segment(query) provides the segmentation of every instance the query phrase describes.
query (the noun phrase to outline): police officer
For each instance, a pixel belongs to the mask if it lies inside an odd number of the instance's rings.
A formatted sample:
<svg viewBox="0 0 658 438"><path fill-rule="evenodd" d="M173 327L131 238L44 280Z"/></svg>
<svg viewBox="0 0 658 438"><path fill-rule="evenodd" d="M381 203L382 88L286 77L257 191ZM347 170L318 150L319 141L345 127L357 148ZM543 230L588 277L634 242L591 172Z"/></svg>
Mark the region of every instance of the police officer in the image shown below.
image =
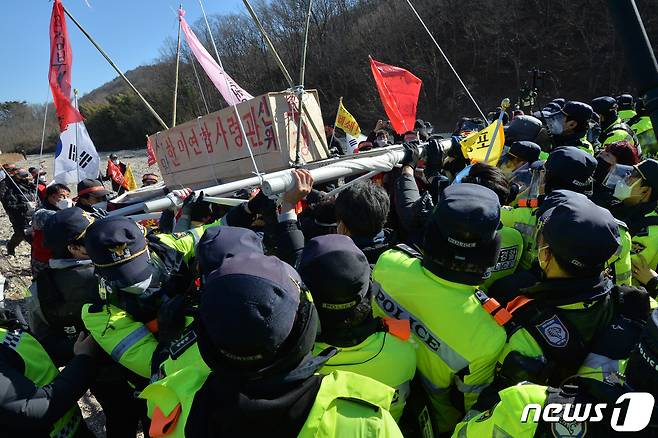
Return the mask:
<svg viewBox="0 0 658 438"><path fill-rule="evenodd" d="M396 421L400 419L409 394L416 367L416 357L414 347L407 341L410 335L408 321L399 321L388 318L375 318L372 314L371 303L374 287L370 280L370 266L366 257L346 235L326 235L311 239L304 249L298 270L302 279L311 292L319 316L322 329L316 340L313 354L319 354L331 346L338 348L338 353L327 361L319 372L325 376L335 370L349 371L369 377L396 389L396 393L390 412Z"/></svg>
<svg viewBox="0 0 658 438"><path fill-rule="evenodd" d="M482 388L492 381L495 361L505 341L505 332L482 307L476 295L478 288L498 259L500 248L500 205L496 194L488 188L470 183L464 183L447 187L427 224L421 254L406 246L399 246L384 253L377 262L372 277L380 286L374 297L375 315L411 320L412 335L418 344L417 355L419 377L431 401L431 415L439 433L447 433L472 406ZM458 395L450 397L451 391Z"/></svg>
<svg viewBox="0 0 658 438"><path fill-rule="evenodd" d="M503 325L508 329L509 338L499 360L501 370L497 378L497 389L526 380L535 382L556 384L577 371L603 328L607 326L620 314L627 313L635 317L635 306L622 306L623 302L645 301L645 308L648 312L648 297L645 291L629 294L623 299L619 299L619 291L603 273L606 263L618 249L621 243L617 222L609 211L595 205L581 194L561 190L553 193L543 206L537 229L538 262L543 274L539 282L522 274L514 275L502 280L504 287L492 286L490 293L502 306L493 312L503 312L511 319ZM593 368L591 361L587 366Z"/></svg>
<svg viewBox="0 0 658 438"><path fill-rule="evenodd" d="M114 216L98 220L88 228L85 243L86 249L100 279L99 291L105 303L83 306L82 317L85 325L100 345L113 359L140 376L150 378L153 372L151 359L158 345L156 334L162 331L174 337L176 333L164 324L161 328L158 319L159 308L166 302L187 290L192 280L182 260L183 254L163 245L156 247L157 243L147 242L144 232L137 224L127 218Z"/></svg>
<svg viewBox="0 0 658 438"><path fill-rule="evenodd" d="M298 437L359 436L402 436L388 410L394 394L393 389L367 377L343 371L335 371L324 377L315 373L332 353L333 349L318 357L310 355L318 328L317 312L297 273L288 265L276 258L255 254L241 254L227 260L209 276L202 293L199 309L199 345L203 358L210 366L211 371L201 372L192 365L146 388L140 396L147 399L151 419L150 436L194 437L265 436Z"/></svg>
<svg viewBox="0 0 658 438"><path fill-rule="evenodd" d="M625 140L638 147L639 143L637 138L629 126L620 119L618 112L618 103L614 98L607 96L602 96L592 100L591 105L593 110L599 115L600 119L601 132L599 138L602 146L618 141Z"/></svg>
<svg viewBox="0 0 658 438"><path fill-rule="evenodd" d="M637 114L627 122L627 123L636 135L645 155L648 156L655 157L658 153L658 142L652 123L645 106L643 99L639 99L636 105L636 110Z"/></svg>
<svg viewBox="0 0 658 438"><path fill-rule="evenodd" d="M613 195L622 202L612 209L613 213L627 224L632 238L632 245L631 258L634 264L639 264L641 257L654 270L658 264L658 214L655 209L658 204L658 160L648 159L632 167L626 166L616 166L620 168L629 170L623 177L619 178L615 186ZM615 172L615 168L610 172Z"/></svg>
<svg viewBox="0 0 658 438"><path fill-rule="evenodd" d="M94 274L94 267L86 252L85 243L86 230L94 220L93 216L76 207L58 211L48 219L44 227L45 243L52 251L54 256L49 262L48 268L40 272L31 288L32 295L28 300L30 311L30 324L32 332L48 352L56 365L61 365L67 362L73 354L73 343L84 327L81 317L82 306L89 303L100 303L98 292L98 281ZM134 390L128 382L129 378L119 365L113 362L106 354L98 356L99 375L91 385L91 391L101 405L106 418L105 426L108 437L129 437L135 435L140 415L145 415L143 403L133 397Z"/></svg>
<svg viewBox="0 0 658 438"><path fill-rule="evenodd" d="M505 145L509 146L516 141L530 141L539 145L542 150L542 156L539 158L545 160L552 147L551 139L547 130L543 125L540 119L529 115L522 115L513 118L509 125L505 127Z"/></svg>
<svg viewBox="0 0 658 438"><path fill-rule="evenodd" d="M592 107L584 103L575 101L569 101L561 108L553 112L544 111L543 114L549 132L552 136L554 147L567 146L574 146L594 156L594 150L592 144L588 141L586 137L589 126L589 122L593 113Z"/></svg>
<svg viewBox="0 0 658 438"><path fill-rule="evenodd" d="M537 222L536 207L540 205L545 196L553 190L564 189L591 194L593 181L592 177L597 165L596 160L589 154L575 147L566 146L555 149L549 156L543 167L541 162L534 163L531 170L533 175L531 183L527 190L519 195L518 208L503 207L501 213L501 221L505 226L517 229L523 237L524 246L519 267L524 270L530 270L536 262L537 254L534 245L535 228Z"/></svg>
<svg viewBox="0 0 658 438"><path fill-rule="evenodd" d="M529 141L514 141L511 144L505 154L501 158L497 166L502 170L504 174L509 176L512 175L523 166L526 166L538 160L541 152L540 146L533 142Z"/></svg>
<svg viewBox="0 0 658 438"><path fill-rule="evenodd" d="M41 344L24 329L8 312L3 310L0 321L0 426L3 436L14 436L79 438L92 436L84 423L77 400L84 395L94 378L96 370L95 357L96 346L91 336L80 333L73 347L73 356L61 373Z"/></svg>
<svg viewBox="0 0 658 438"><path fill-rule="evenodd" d="M618 115L622 122L626 123L636 115L634 97L630 94L622 94L616 98L618 105Z"/></svg>
<svg viewBox="0 0 658 438"><path fill-rule="evenodd" d="M559 387L549 387L532 384L526 384L508 387L499 392L499 402L481 415L459 424L453 434L453 438L504 436L519 438L583 437L588 436L607 437L627 435L649 437L658 436L658 415L652 399L646 396L632 399L622 415L614 419L613 412L621 408L620 397L629 392L658 394L658 374L655 365L658 359L658 309L649 318L644 330L623 369L606 382L576 376ZM562 405L560 409L553 409L553 421L547 422L542 414L550 403ZM573 418L574 406L580 406L586 409L589 403L589 412L581 419ZM617 427L621 425L635 426L633 434L612 430L613 425ZM603 404L599 408L603 418L595 420L598 416L592 405ZM632 411L635 415L635 424L626 421ZM571 413L571 419L564 419L564 413Z"/></svg>

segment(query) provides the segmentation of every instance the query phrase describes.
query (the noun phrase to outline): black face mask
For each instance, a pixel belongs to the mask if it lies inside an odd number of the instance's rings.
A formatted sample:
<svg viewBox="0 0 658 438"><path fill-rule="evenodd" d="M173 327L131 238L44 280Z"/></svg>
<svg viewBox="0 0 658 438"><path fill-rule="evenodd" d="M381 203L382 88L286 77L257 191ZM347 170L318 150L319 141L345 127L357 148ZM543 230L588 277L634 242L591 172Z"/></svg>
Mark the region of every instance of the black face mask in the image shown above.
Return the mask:
<svg viewBox="0 0 658 438"><path fill-rule="evenodd" d="M612 166L604 160L599 156L596 158L597 162L597 166L593 175L593 179L598 183L603 184L604 180L608 174Z"/></svg>

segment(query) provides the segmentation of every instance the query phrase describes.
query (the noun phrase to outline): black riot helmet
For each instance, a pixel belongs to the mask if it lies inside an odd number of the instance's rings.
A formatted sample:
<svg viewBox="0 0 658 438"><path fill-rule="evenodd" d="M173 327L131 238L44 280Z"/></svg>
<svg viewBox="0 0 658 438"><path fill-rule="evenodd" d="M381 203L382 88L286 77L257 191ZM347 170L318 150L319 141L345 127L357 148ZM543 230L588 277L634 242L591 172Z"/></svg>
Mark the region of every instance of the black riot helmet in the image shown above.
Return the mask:
<svg viewBox="0 0 658 438"><path fill-rule="evenodd" d="M516 141L530 141L537 144L545 151L550 151L551 143L549 135L542 123L538 118L527 115L522 115L514 118L505 129L505 144L509 146Z"/></svg>

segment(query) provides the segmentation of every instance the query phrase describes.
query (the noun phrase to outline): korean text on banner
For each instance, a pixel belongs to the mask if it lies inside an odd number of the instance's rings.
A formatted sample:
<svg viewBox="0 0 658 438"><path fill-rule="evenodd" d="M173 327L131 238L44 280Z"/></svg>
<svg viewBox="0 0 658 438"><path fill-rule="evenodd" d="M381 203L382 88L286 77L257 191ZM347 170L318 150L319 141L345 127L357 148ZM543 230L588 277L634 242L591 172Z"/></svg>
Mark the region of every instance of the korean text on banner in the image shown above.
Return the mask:
<svg viewBox="0 0 658 438"><path fill-rule="evenodd" d="M361 133L360 127L354 117L348 112L344 106L341 100L339 107L336 119L336 127L342 129L345 133L350 135L353 137L359 137Z"/></svg>
<svg viewBox="0 0 658 438"><path fill-rule="evenodd" d="M72 52L68 36L63 6L60 0L54 0L50 26L50 57L49 80L50 86L59 123L60 132L64 132L69 124L82 121L83 117L79 112L72 104L70 99L71 87L72 59Z"/></svg>
<svg viewBox="0 0 658 438"><path fill-rule="evenodd" d="M463 139L460 143L464 157L468 159L473 163L478 162L485 162L485 158L497 127L498 125L498 131L495 136L495 140L490 154L486 164L496 166L501 156L504 145L505 138L502 124L495 121L484 129L474 133Z"/></svg>

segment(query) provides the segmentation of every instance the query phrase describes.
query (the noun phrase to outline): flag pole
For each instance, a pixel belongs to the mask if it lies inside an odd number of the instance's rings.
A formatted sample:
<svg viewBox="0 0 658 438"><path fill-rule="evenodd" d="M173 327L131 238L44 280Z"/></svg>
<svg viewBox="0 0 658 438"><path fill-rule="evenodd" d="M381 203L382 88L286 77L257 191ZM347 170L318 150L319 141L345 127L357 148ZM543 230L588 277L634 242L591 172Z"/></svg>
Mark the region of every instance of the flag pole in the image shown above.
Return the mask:
<svg viewBox="0 0 658 438"><path fill-rule="evenodd" d="M331 139L328 145L329 148L331 148L331 146L335 137L335 132L337 121L338 115L340 111L340 108L342 104L342 99L343 99L342 95L339 99L339 104L337 110L335 119L333 127Z"/></svg>
<svg viewBox="0 0 658 438"><path fill-rule="evenodd" d="M295 163L300 164L301 159L300 148L303 125L303 118L304 104L303 100L304 94L305 70L308 41L308 36L310 25L310 18L312 10L312 6L313 0L309 0L304 33L304 37L300 65L300 75L299 84L297 88L297 95L299 103L298 121L295 156Z"/></svg>
<svg viewBox="0 0 658 438"><path fill-rule="evenodd" d="M79 160L78 137L78 124L74 122L75 130L75 147L76 167L77 183L81 182L80 181L80 177L79 168L80 170ZM73 90L74 94L75 108L78 109L78 90L77 88Z"/></svg>
<svg viewBox="0 0 658 438"><path fill-rule="evenodd" d="M502 124L502 120L504 115L506 111L510 106L510 98L504 98L501 102L501 111L497 121L496 128L494 131L491 141L486 154L484 162L488 164L488 160L495 142L497 135Z"/></svg>
<svg viewBox="0 0 658 438"><path fill-rule="evenodd" d="M255 23L270 51L281 71L290 88L294 90L295 88L292 77L286 68L277 51L250 3L249 0L243 0L244 4ZM310 116L306 107L303 107L303 111L306 116L311 127L316 136L320 139L322 138L320 132Z"/></svg>
<svg viewBox="0 0 658 438"><path fill-rule="evenodd" d="M175 83L173 100L172 121L172 127L176 127L177 102L179 75L180 54L181 44L181 21L179 16L179 21L177 43L176 61L175 72ZM182 8L182 4L178 7Z"/></svg>
<svg viewBox="0 0 658 438"><path fill-rule="evenodd" d="M441 47L440 46L413 5L411 0L406 0L409 6L424 28L448 65L457 78L460 83L484 120L488 122L487 118L479 106L469 90Z"/></svg>
<svg viewBox="0 0 658 438"><path fill-rule="evenodd" d="M87 38L128 85L138 96L150 112L164 129L170 129L154 109L113 61L76 19L72 16L66 7L62 5L63 9L66 14Z"/></svg>
<svg viewBox="0 0 658 438"><path fill-rule="evenodd" d="M45 105L42 134L39 157L39 168L41 168L41 162L43 154L43 150L45 141L45 135L47 119L49 101L49 97L51 93L50 90L50 84L48 90L47 97ZM35 193L35 199L38 199L38 174L37 176L36 186ZM54 172L54 165L53 167L53 174ZM54 173L53 176L54 179Z"/></svg>
<svg viewBox="0 0 658 438"><path fill-rule="evenodd" d="M243 140L246 144L248 149L254 170L255 175L262 181L262 175L258 168L253 151L248 138L241 118L237 108L237 103L233 103L233 109L238 122L239 128L243 138ZM223 73L223 75L227 89L230 93L231 90L226 71L225 71L215 43L214 37L212 34L203 4L202 0L198 0L201 7L207 30L211 40L219 66ZM231 104L227 101L229 105Z"/></svg>

